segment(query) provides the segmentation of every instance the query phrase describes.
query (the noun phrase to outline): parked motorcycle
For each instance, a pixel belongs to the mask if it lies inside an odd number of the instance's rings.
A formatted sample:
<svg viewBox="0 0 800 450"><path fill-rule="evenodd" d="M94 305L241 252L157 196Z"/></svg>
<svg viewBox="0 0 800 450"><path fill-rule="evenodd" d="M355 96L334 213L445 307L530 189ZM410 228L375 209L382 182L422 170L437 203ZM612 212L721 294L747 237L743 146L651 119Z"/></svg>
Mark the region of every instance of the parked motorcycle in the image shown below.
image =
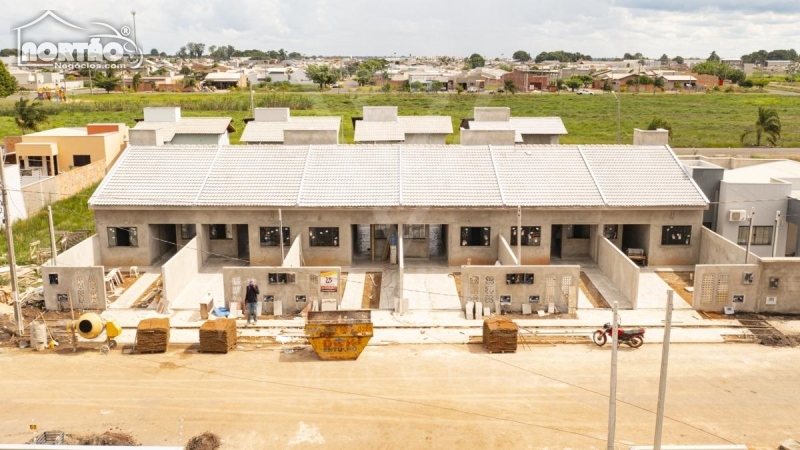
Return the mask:
<svg viewBox="0 0 800 450"><path fill-rule="evenodd" d="M644 343L643 336L645 332L644 328L625 330L618 326L618 343L624 343L633 348L638 348ZM612 334L613 328L611 323L604 324L602 329L599 329L592 334L592 340L597 346L601 346L605 345L607 341L612 340Z"/></svg>

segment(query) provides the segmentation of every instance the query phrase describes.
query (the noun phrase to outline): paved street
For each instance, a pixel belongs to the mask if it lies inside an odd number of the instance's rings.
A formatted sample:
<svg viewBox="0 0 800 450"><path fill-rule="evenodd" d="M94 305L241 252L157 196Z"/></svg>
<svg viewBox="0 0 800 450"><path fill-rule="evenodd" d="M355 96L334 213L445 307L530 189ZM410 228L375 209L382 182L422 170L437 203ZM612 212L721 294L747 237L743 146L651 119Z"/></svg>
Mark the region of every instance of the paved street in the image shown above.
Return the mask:
<svg viewBox="0 0 800 450"><path fill-rule="evenodd" d="M73 354L64 348L56 353L38 353L28 350L0 349L4 391L0 401L0 443L20 442L31 437L28 425L33 418L40 430L58 429L73 433L119 429L150 445L183 445L188 437L210 430L222 436L226 449L301 448L605 448L607 420L610 348L583 344L522 346L516 354L486 354L480 345L433 345L369 346L355 362L320 362L308 348L286 353L281 346L249 347L224 355L196 354L196 347L173 347L168 354L126 355L117 350L103 357L94 349ZM797 407L800 402L800 349L772 348L751 344L676 344L672 345L664 437L664 444L709 444L742 443L754 448L774 449L786 437L800 437ZM661 346L653 343L636 350L620 349L616 447L622 449L632 444L652 444ZM433 340L439 330L426 330Z"/></svg>

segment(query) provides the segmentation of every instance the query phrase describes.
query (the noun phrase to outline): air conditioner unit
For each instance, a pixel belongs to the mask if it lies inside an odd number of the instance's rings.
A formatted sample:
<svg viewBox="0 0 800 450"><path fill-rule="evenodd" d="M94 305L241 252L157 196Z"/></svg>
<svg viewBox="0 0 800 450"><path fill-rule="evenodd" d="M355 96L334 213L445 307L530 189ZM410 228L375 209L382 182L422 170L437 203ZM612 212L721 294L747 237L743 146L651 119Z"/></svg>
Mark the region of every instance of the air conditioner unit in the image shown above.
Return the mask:
<svg viewBox="0 0 800 450"><path fill-rule="evenodd" d="M729 221L734 222L739 222L744 221L747 219L747 215L745 210L730 210L729 213Z"/></svg>

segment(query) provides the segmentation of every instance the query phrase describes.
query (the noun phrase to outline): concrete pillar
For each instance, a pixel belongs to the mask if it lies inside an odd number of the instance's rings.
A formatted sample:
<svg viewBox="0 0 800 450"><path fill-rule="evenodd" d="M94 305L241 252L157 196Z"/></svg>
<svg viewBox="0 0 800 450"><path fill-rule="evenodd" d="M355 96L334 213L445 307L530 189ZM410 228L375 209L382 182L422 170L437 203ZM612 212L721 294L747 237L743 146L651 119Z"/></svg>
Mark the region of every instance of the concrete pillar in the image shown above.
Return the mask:
<svg viewBox="0 0 800 450"><path fill-rule="evenodd" d="M398 301L402 304L402 300L405 296L404 287L404 251L403 230L404 224L397 224L397 253L398 269L397 292Z"/></svg>

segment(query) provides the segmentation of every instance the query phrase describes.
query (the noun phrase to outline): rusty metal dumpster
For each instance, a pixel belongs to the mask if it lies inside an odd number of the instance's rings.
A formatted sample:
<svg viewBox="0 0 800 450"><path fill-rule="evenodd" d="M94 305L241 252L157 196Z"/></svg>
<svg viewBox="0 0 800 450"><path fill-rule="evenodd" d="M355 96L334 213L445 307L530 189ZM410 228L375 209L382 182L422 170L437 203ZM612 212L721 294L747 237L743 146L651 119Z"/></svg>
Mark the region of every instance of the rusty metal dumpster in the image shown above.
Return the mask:
<svg viewBox="0 0 800 450"><path fill-rule="evenodd" d="M309 312L305 329L306 337L321 360L356 360L359 356L373 335L373 327L370 310L357 310L355 311L331 311Z"/></svg>

